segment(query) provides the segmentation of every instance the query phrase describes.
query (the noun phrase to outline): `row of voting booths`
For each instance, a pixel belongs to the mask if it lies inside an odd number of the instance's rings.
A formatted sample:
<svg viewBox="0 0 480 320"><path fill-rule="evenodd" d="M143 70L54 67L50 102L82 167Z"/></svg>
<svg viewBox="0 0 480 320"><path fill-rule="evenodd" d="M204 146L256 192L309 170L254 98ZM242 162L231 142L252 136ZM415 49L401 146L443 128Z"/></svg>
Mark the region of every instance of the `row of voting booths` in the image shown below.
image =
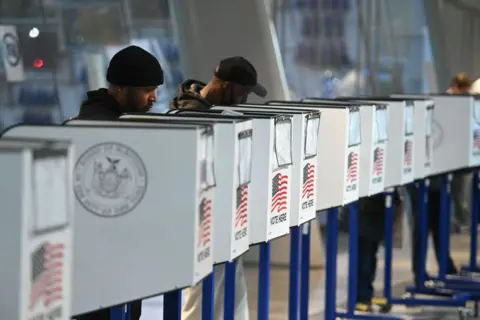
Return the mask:
<svg viewBox="0 0 480 320"><path fill-rule="evenodd" d="M480 100L472 96L420 95L399 97L347 97L335 100L309 98L302 101L271 101L263 105L214 106L209 110L173 110L166 114L125 114L116 121L70 120L61 125L16 125L4 131L0 140L0 157L5 164L0 192L11 214L3 215L0 225L0 254L6 258L1 276L0 300L10 302L0 305L0 313L9 319L64 319L109 307L115 319L128 319L130 301L165 294L164 319L180 319L180 290L203 282L202 319L213 319L214 288L213 279L214 265L226 264L225 294L224 319L234 319L235 261L253 245L260 245L258 319L268 319L270 242L289 233L291 242L290 261L289 317L308 318L309 222L322 210L328 211L325 318L354 317L356 282L356 232L350 231L349 304L345 313L338 313L335 305L338 208L355 205L358 199L384 193L388 199L392 196L393 188L462 169L476 169L480 164ZM392 211L386 200L386 214L391 217L386 226L386 273L391 272L391 237ZM455 287L451 306L462 306L473 297ZM385 296L391 303L407 303L406 299L396 302L391 296L391 278L385 277ZM351 213L351 227L358 223L358 216ZM469 269L476 268L476 248ZM427 298L417 303L431 305Z"/></svg>

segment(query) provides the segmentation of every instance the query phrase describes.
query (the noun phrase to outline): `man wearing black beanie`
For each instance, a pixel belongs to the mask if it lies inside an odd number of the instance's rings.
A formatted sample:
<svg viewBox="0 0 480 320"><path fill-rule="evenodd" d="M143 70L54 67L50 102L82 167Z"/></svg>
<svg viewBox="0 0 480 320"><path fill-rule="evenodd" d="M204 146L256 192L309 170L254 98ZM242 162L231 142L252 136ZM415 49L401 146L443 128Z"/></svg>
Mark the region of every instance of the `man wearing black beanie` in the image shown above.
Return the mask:
<svg viewBox="0 0 480 320"><path fill-rule="evenodd" d="M110 61L107 73L107 79L109 83L108 89L103 88L95 91L88 92L88 99L83 102L77 119L92 120L114 120L120 117L124 112L147 112L156 100L156 89L164 82L163 71L157 59L148 52L141 48L136 46L130 46L116 53ZM103 309L76 317L77 320L110 320L110 309ZM142 304L140 300L131 302L131 320L140 320Z"/></svg>
<svg viewBox="0 0 480 320"><path fill-rule="evenodd" d="M164 81L163 71L158 61L153 55L141 48L136 46L130 46L123 49L113 56L110 62L107 72L108 89L103 88L93 91L87 93L88 99L82 103L77 119L92 120L113 120L119 118L123 113L130 112L146 112L150 110L153 104L157 99L156 94L156 90Z"/></svg>

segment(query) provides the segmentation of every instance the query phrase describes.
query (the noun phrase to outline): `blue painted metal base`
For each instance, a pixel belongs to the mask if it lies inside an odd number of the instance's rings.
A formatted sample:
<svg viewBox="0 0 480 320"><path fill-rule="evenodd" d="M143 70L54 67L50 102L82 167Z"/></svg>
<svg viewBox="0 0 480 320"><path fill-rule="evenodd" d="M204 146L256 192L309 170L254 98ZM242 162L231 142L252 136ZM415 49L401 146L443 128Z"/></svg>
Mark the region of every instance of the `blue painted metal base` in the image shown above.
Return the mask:
<svg viewBox="0 0 480 320"><path fill-rule="evenodd" d="M381 319L390 320L404 320L405 318L406 317L392 315L380 314L359 314L341 313L341 312L336 314L338 318L348 319L369 320L383 320Z"/></svg>
<svg viewBox="0 0 480 320"><path fill-rule="evenodd" d="M297 320L299 313L299 301L300 269L300 226L295 226L290 228L290 257L289 280L289 320Z"/></svg>
<svg viewBox="0 0 480 320"><path fill-rule="evenodd" d="M127 304L123 304L118 306L110 308L110 319L113 320L130 320L130 318L128 310L129 306ZM128 319L127 317L128 315Z"/></svg>
<svg viewBox="0 0 480 320"><path fill-rule="evenodd" d="M301 252L301 276L300 293L300 320L309 320L309 288L310 256L310 230L311 226L310 222L302 225Z"/></svg>
<svg viewBox="0 0 480 320"><path fill-rule="evenodd" d="M163 314L163 319L181 320L181 309L182 305L181 300L181 290L176 290L167 293L163 295L164 305Z"/></svg>
<svg viewBox="0 0 480 320"><path fill-rule="evenodd" d="M236 266L236 261L232 261L225 264L225 271L224 306L224 320L234 320L235 314L235 298Z"/></svg>
<svg viewBox="0 0 480 320"><path fill-rule="evenodd" d="M215 274L215 270L213 267L212 273L203 279L202 286L202 320L214 320L214 295L215 287L214 280Z"/></svg>
<svg viewBox="0 0 480 320"><path fill-rule="evenodd" d="M268 242L260 244L259 269L259 282L258 293L259 291L257 310L258 310L257 319L260 320L269 320L269 309L270 275L270 258L271 252L270 244L271 243Z"/></svg>

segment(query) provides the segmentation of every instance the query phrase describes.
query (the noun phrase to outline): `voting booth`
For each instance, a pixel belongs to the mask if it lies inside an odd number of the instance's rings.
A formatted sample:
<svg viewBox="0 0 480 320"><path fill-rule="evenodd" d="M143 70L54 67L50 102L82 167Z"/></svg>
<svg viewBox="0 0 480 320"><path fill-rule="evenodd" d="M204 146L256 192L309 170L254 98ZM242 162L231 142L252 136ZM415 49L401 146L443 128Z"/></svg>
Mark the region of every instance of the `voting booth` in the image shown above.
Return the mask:
<svg viewBox="0 0 480 320"><path fill-rule="evenodd" d="M480 101L478 96L437 94L426 97L433 100L435 107L433 114L432 136L433 138L433 156L434 160L431 170L431 174L439 174L463 168L480 166Z"/></svg>
<svg viewBox="0 0 480 320"><path fill-rule="evenodd" d="M292 134L292 121L291 116L257 115L244 116L251 119L253 128L252 151L252 171L250 206L250 244L255 244L271 240L289 233L290 183L292 156L292 144L291 140ZM223 110L199 110L177 109L168 113L184 116L196 116L203 113L216 114L223 113ZM226 113L230 115L239 113L231 111Z"/></svg>
<svg viewBox="0 0 480 320"><path fill-rule="evenodd" d="M292 162L290 192L290 226L298 226L311 220L316 217L315 193L316 187L316 180L315 169L317 158L317 144L320 121L320 113L302 109L288 110L263 105L246 104L237 106L221 107L213 107L214 110L232 110L248 115L253 112L260 113L269 113L279 115L283 115L288 114L292 116Z"/></svg>
<svg viewBox="0 0 480 320"><path fill-rule="evenodd" d="M415 154L414 125L414 110L413 101L400 98L378 97L367 97L366 100L354 100L357 101L371 103L384 103L388 104L387 134L388 134L386 167L384 188L389 188L410 183L414 181L414 158Z"/></svg>
<svg viewBox="0 0 480 320"><path fill-rule="evenodd" d="M428 177L431 173L433 162L433 146L432 131L434 112L435 114L434 106L434 102L432 99L424 97L412 95L392 95L392 97L408 99L412 100L414 104L414 128L415 152L414 167L415 179L422 179Z"/></svg>
<svg viewBox="0 0 480 320"><path fill-rule="evenodd" d="M2 319L57 319L66 320L71 318L71 279L73 252L72 232L73 222L73 196L71 190L74 151L69 142L37 139L9 139L0 139L0 161L1 165L0 194L4 214L0 216L0 253L2 264L0 275L0 314Z"/></svg>
<svg viewBox="0 0 480 320"><path fill-rule="evenodd" d="M388 137L386 123L387 125L387 105L378 103L359 103L360 110L361 130L360 158L359 173L360 178L359 185L359 197L366 197L383 192L384 190L386 151ZM339 104L344 102L332 100L316 98L309 98L301 100L305 102Z"/></svg>
<svg viewBox="0 0 480 320"><path fill-rule="evenodd" d="M214 118L208 116L188 117L149 113L150 114L132 114L121 116L120 120L133 121L145 121L138 125L149 125L160 122L171 123L210 124L214 126L215 174L216 178L215 199L212 213L215 226L213 230L214 236L214 263L217 264L231 261L246 252L249 247L249 234L248 230L249 212L249 187L251 179L252 153L252 121L242 117Z"/></svg>
<svg viewBox="0 0 480 320"><path fill-rule="evenodd" d="M321 112L321 119L319 130L317 165L317 201L316 210L323 210L334 207L346 205L358 199L359 179L359 168L361 135L360 112L358 105L348 103L336 104L283 101L269 101L268 105L289 109L293 107L316 110ZM345 177L340 180L339 177Z"/></svg>
<svg viewBox="0 0 480 320"><path fill-rule="evenodd" d="M49 139L60 137L71 140L75 147L76 153L72 184L75 197L73 296L72 314L77 315L99 309L193 285L210 273L212 269L212 216L213 187L215 183L213 156L213 131L210 125L188 126L174 125L139 127L126 122L86 121L74 120L63 126L47 125L18 125L4 132L5 137L37 137Z"/></svg>

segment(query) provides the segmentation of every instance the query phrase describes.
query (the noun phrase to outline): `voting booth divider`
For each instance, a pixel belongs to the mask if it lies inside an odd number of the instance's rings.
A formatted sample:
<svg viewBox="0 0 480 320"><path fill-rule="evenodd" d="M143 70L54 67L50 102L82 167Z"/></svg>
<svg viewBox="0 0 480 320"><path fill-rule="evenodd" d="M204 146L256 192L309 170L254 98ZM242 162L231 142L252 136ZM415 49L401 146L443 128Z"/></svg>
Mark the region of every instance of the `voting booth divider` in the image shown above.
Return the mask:
<svg viewBox="0 0 480 320"><path fill-rule="evenodd" d="M3 136L24 138L35 137L47 139L62 137L69 140L74 144L76 152L72 186L75 197L73 296L72 315L77 315L138 299L194 285L212 271L212 227L211 211L215 181L213 162L212 125L193 126L158 124L141 128L130 123L73 120L65 126L45 125L17 125L3 132ZM154 140L156 149L151 149L151 145L137 142ZM176 142L172 144L172 136ZM175 242L175 250L171 249Z"/></svg>
<svg viewBox="0 0 480 320"><path fill-rule="evenodd" d="M72 180L74 148L69 142L56 139L31 139L9 138L0 140L0 158L1 168L0 193L2 197L3 213L0 219L0 255L2 259L2 271L0 275L0 312L2 319L46 319L65 320L70 319L72 298L71 293L73 241L72 230L74 224L73 217L73 195L69 186Z"/></svg>

